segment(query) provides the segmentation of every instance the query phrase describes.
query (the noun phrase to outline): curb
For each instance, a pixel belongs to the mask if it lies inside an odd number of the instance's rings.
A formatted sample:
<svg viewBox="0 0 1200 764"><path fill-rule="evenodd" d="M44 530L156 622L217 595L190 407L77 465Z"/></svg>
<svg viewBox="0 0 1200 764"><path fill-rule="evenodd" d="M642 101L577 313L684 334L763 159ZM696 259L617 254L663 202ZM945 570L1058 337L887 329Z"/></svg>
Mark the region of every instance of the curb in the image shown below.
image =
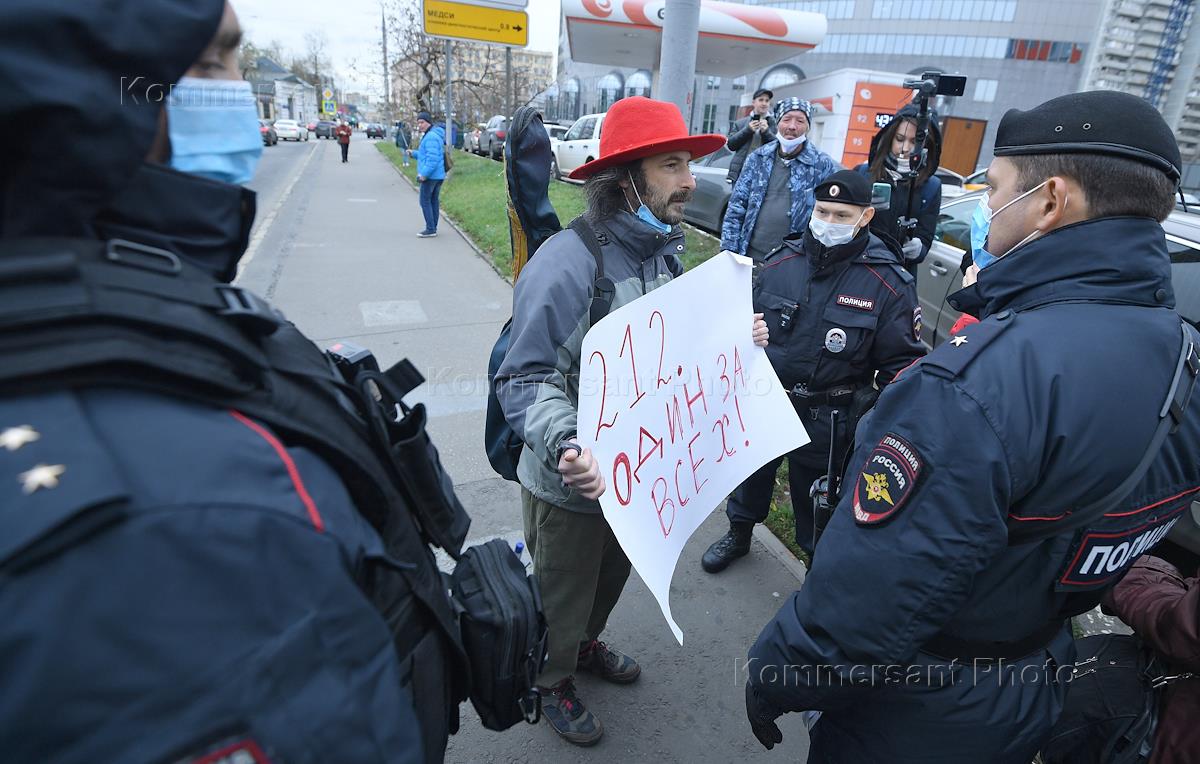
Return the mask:
<svg viewBox="0 0 1200 764"><path fill-rule="evenodd" d="M439 219L449 224L461 237L475 253L479 257L503 280L512 285L513 281L499 270L488 254L481 250L464 230L447 215L439 210ZM411 188L419 193L419 188L388 156L383 155L384 159ZM380 151L381 156L384 153Z"/></svg>
<svg viewBox="0 0 1200 764"><path fill-rule="evenodd" d="M792 554L782 542L763 524L759 523L754 526L753 533L754 538L760 542L774 558L778 561L791 573L795 576L800 585L804 582L807 570L802 562Z"/></svg>

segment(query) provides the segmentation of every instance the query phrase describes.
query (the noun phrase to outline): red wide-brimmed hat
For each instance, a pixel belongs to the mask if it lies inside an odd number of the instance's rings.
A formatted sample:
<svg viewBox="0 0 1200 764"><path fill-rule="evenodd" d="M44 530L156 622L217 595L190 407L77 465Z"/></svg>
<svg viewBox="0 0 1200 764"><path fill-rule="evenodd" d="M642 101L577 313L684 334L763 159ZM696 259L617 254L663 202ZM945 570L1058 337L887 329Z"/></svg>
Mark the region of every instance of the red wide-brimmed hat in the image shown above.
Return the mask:
<svg viewBox="0 0 1200 764"><path fill-rule="evenodd" d="M718 134L689 135L680 111L675 104L633 95L618 101L608 110L602 126L598 158L579 167L568 176L577 180L586 179L601 170L650 156L677 151L688 151L693 159L708 155L725 145L726 137Z"/></svg>

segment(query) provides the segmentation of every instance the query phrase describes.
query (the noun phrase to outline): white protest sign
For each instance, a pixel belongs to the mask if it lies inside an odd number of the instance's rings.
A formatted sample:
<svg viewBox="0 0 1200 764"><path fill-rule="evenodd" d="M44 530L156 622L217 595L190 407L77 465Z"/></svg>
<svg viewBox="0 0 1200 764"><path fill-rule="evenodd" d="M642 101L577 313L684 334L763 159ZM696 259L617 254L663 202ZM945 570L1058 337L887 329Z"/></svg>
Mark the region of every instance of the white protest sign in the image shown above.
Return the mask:
<svg viewBox="0 0 1200 764"><path fill-rule="evenodd" d="M605 517L632 564L655 597L679 644L684 635L672 616L669 603L670 582L681 551L693 532L734 488L765 463L810 441L765 353L752 342L751 260L724 252L664 286L609 314L588 332L582 345L578 434L580 442L594 451L607 487L600 501Z"/></svg>

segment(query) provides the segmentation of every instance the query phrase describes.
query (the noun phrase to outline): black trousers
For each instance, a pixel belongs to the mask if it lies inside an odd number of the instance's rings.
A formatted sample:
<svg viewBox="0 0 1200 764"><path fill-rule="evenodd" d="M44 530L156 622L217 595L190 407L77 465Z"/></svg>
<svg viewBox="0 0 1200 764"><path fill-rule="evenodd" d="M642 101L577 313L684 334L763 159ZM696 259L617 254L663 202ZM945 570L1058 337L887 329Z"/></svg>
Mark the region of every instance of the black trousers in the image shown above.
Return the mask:
<svg viewBox="0 0 1200 764"><path fill-rule="evenodd" d="M348 155L349 143L340 143L341 152L342 158L342 162L348 162Z"/></svg>
<svg viewBox="0 0 1200 764"><path fill-rule="evenodd" d="M813 483L826 473L826 469L811 466L805 461L798 460L793 453L777 458L766 464L744 481L729 497L726 512L731 522L762 523L767 517L778 468L786 457L789 463L789 482L795 525L795 539L797 544L811 556L814 545L814 516L809 492Z"/></svg>

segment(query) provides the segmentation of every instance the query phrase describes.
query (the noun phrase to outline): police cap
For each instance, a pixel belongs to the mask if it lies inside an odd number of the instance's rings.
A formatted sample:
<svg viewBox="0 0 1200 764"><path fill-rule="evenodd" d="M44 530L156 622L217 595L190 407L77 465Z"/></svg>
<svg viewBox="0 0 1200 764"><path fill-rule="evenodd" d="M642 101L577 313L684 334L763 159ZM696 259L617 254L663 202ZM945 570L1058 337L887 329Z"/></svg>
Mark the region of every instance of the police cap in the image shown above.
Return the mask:
<svg viewBox="0 0 1200 764"><path fill-rule="evenodd" d="M871 197L872 189L871 184L864 174L851 170L843 170L833 174L815 188L815 200L820 201L834 202L862 206L870 206L872 202Z"/></svg>
<svg viewBox="0 0 1200 764"><path fill-rule="evenodd" d="M998 128L994 155L999 156L1084 153L1124 157L1156 167L1177 183L1181 176L1181 154L1173 133L1158 111L1142 98L1114 91L1089 91L1057 97L1027 111L1011 109L1003 117Z"/></svg>

